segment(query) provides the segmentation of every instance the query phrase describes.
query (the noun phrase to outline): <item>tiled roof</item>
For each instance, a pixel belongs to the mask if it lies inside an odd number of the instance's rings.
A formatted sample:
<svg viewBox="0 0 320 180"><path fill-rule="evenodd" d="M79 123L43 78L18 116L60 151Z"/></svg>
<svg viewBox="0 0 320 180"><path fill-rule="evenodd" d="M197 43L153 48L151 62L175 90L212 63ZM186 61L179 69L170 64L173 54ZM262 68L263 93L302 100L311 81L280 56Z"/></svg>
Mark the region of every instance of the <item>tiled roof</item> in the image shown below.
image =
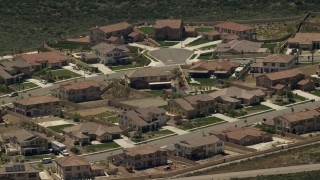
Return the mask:
<svg viewBox="0 0 320 180"><path fill-rule="evenodd" d="M90 166L90 165L89 161L84 158L85 157L75 156L65 156L67 157L63 157L55 159L55 162L59 165L63 167L67 167L82 166Z"/></svg>
<svg viewBox="0 0 320 180"><path fill-rule="evenodd" d="M97 81L91 80L87 80L85 81L75 82L61 85L64 89L69 90L77 90L86 89L90 87L100 87L100 85Z"/></svg>
<svg viewBox="0 0 320 180"><path fill-rule="evenodd" d="M133 25L128 24L130 23L124 22L120 22L122 23L118 23L104 26L100 27L97 27L106 33L112 33L110 32L120 31L128 28L132 26Z"/></svg>
<svg viewBox="0 0 320 180"><path fill-rule="evenodd" d="M33 173L38 173L41 171L38 169L33 165L25 163L7 163L9 164L4 164L0 169L0 175L9 174L16 174ZM13 169L13 171L7 172L6 169L9 168ZM18 169L13 167L19 167L17 166L21 167L21 166L24 168L20 169L22 168ZM4 179L6 179L5 177Z"/></svg>
<svg viewBox="0 0 320 180"><path fill-rule="evenodd" d="M72 133L73 135L77 135L77 133L79 137L81 134L82 132L86 132L89 134L95 134L98 136L100 136L106 133L113 134L119 134L123 131L118 127L120 126L110 126L99 124L92 122L88 122L86 123L82 123L82 124L70 127L64 128L63 131L67 133ZM78 134L79 132L80 134Z"/></svg>
<svg viewBox="0 0 320 180"><path fill-rule="evenodd" d="M224 96L238 99L242 98L246 99L250 99L255 96L263 96L266 94L261 90L260 89L254 90L248 90L242 89L238 87L233 86L231 87L219 90L209 94L212 98L220 97L224 97Z"/></svg>
<svg viewBox="0 0 320 180"><path fill-rule="evenodd" d="M157 20L155 26L155 28L160 28L169 27L175 29L180 29L180 28L182 24L182 20L174 20L169 19L165 20Z"/></svg>
<svg viewBox="0 0 320 180"><path fill-rule="evenodd" d="M144 68L140 68L130 72L125 76L128 76L130 78L138 77L142 77L159 76L166 76L170 74L168 71L161 67L146 67Z"/></svg>
<svg viewBox="0 0 320 180"><path fill-rule="evenodd" d="M60 99L50 96L34 96L36 97L31 97L18 100L14 101L14 103L25 105L32 105L44 103L58 102L62 101Z"/></svg>
<svg viewBox="0 0 320 180"><path fill-rule="evenodd" d="M102 54L106 54L115 50L121 50L119 51L129 52L129 49L124 45L120 45L108 44L103 42L101 43L100 43L93 47L93 49L98 51Z"/></svg>
<svg viewBox="0 0 320 180"><path fill-rule="evenodd" d="M233 34L225 34L227 35L223 35L222 39L231 40L236 40L241 38L237 35Z"/></svg>
<svg viewBox="0 0 320 180"><path fill-rule="evenodd" d="M145 118L154 114L161 114L167 112L163 109L158 107L148 107L144 108L139 108L132 110L128 111L124 111L123 114L124 114L132 120L132 121L141 126L145 126L148 125L147 120L146 122Z"/></svg>
<svg viewBox="0 0 320 180"><path fill-rule="evenodd" d="M286 70L275 72L270 73L262 75L260 76L265 76L271 80L276 80L290 78L294 77L300 74L304 74L302 72L296 69L292 69L290 70ZM258 77L260 77L259 75Z"/></svg>
<svg viewBox="0 0 320 180"><path fill-rule="evenodd" d="M223 60L215 62L209 61L204 61L196 62L192 67L191 65L190 70L196 70L203 69L207 70L216 71L221 70L228 71L233 68L239 67L240 65L240 63L227 61Z"/></svg>
<svg viewBox="0 0 320 180"><path fill-rule="evenodd" d="M220 32L213 30L211 31L202 33L205 35L212 36L216 36L220 35Z"/></svg>
<svg viewBox="0 0 320 180"><path fill-rule="evenodd" d="M311 110L299 112L291 114L284 115L279 117L281 119L288 120L286 121L292 122L299 121L303 120L310 119L314 118L314 116L320 116L320 113L318 109L313 109L315 110Z"/></svg>
<svg viewBox="0 0 320 180"><path fill-rule="evenodd" d="M259 137L265 134L269 134L268 133L256 128L250 127L244 127L240 128L236 127L228 127L227 129L221 132L215 131L214 131L211 133L208 134L219 135L219 134L223 135L226 135L228 138L237 140L241 140L247 136Z"/></svg>
<svg viewBox="0 0 320 180"><path fill-rule="evenodd" d="M188 147L196 147L212 144L219 142L220 140L219 138L213 135L209 136L207 136L203 137L190 139L181 141L180 140L177 144Z"/></svg>
<svg viewBox="0 0 320 180"><path fill-rule="evenodd" d="M282 54L272 54L267 56L266 56L263 61L264 62L275 62L284 63L288 63L295 59L296 58L292 55Z"/></svg>
<svg viewBox="0 0 320 180"><path fill-rule="evenodd" d="M288 43L292 43L307 44L311 44L315 41L320 41L320 33L296 33L294 37L288 39Z"/></svg>
<svg viewBox="0 0 320 180"><path fill-rule="evenodd" d="M33 54L24 54L17 57L21 57L24 60L32 65L37 65L39 62L47 60L49 64L50 63L56 63L64 61L69 60L72 58L61 53L55 52L39 52L41 53Z"/></svg>
<svg viewBox="0 0 320 180"><path fill-rule="evenodd" d="M245 53L251 52L252 53L259 50L262 44L263 43L258 42L254 42L246 40L233 40L227 43L222 43L217 45L217 49L215 51L219 53L222 53L227 52L231 50L233 50L240 53L241 52L243 51Z"/></svg>
<svg viewBox="0 0 320 180"><path fill-rule="evenodd" d="M232 30L237 31L246 31L251 29L255 29L254 27L247 25L246 25L232 22L228 21L230 22L225 22L214 25L214 27L218 27L220 28Z"/></svg>
<svg viewBox="0 0 320 180"><path fill-rule="evenodd" d="M30 64L25 61L21 60L22 59L17 59L17 60L2 62L0 63L3 67L8 68L12 68L16 67L21 68L25 68L30 67Z"/></svg>
<svg viewBox="0 0 320 180"><path fill-rule="evenodd" d="M263 63L261 62L256 62L258 63L253 63L249 66L252 67L257 67L262 68L263 67Z"/></svg>
<svg viewBox="0 0 320 180"><path fill-rule="evenodd" d="M162 149L153 145L145 145L147 146L142 146L130 148L126 148L124 149L124 153L130 156L143 155L153 154L154 153L159 151L163 152L167 150L163 149Z"/></svg>
<svg viewBox="0 0 320 180"><path fill-rule="evenodd" d="M311 80L305 79L303 80L302 80L297 83L298 85L302 85L302 86L307 84L312 81L309 81Z"/></svg>
<svg viewBox="0 0 320 180"><path fill-rule="evenodd" d="M15 129L13 130L2 134L2 137L9 137L13 138L13 137L17 138L17 142L22 142L38 137L42 135L36 132L23 129L19 129L17 130Z"/></svg>
<svg viewBox="0 0 320 180"><path fill-rule="evenodd" d="M182 108L187 111L190 111L195 109L189 102L182 98L177 99L173 100L182 107L180 108Z"/></svg>

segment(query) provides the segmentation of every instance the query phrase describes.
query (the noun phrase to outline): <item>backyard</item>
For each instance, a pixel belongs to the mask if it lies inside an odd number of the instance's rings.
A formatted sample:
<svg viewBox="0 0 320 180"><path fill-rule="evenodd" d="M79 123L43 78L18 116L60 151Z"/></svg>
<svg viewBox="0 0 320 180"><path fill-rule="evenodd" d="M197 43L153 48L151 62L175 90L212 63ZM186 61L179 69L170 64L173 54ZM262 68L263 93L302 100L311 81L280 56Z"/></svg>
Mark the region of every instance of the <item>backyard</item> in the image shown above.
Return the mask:
<svg viewBox="0 0 320 180"><path fill-rule="evenodd" d="M93 46L87 45L82 45L70 43L56 43L54 44L49 44L49 46L55 49L62 50L68 50L75 51L73 50L84 51L91 51L91 47Z"/></svg>
<svg viewBox="0 0 320 180"><path fill-rule="evenodd" d="M154 33L155 30L154 27L150 26L144 26L142 27L136 28L145 34L150 34Z"/></svg>
<svg viewBox="0 0 320 180"><path fill-rule="evenodd" d="M118 123L118 116L116 114L107 112L102 112L104 113L97 114L92 116L94 117L101 120L110 122L114 123Z"/></svg>
<svg viewBox="0 0 320 180"><path fill-rule="evenodd" d="M159 96L163 95L164 90L146 90L148 91L144 91L144 92L155 95L155 96Z"/></svg>
<svg viewBox="0 0 320 180"><path fill-rule="evenodd" d="M181 121L181 123L178 122L176 125L177 125L177 127L183 130L189 130L194 128L198 128L204 126L212 125L212 124L225 122L225 121L219 118L211 116L212 117L206 117L193 119L188 121Z"/></svg>
<svg viewBox="0 0 320 180"><path fill-rule="evenodd" d="M62 129L68 127L75 126L72 124L65 124L61 125L53 126L46 127L54 131L59 133L63 133Z"/></svg>

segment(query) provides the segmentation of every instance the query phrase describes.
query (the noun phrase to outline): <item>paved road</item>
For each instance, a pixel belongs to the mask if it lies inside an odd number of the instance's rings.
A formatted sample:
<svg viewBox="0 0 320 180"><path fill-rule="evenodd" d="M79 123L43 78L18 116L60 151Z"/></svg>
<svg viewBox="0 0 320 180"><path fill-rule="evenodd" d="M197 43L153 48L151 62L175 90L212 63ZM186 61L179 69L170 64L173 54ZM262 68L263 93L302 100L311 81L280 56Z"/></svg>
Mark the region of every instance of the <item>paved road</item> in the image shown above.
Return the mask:
<svg viewBox="0 0 320 180"><path fill-rule="evenodd" d="M309 165L305 165L293 166L276 168L264 169L247 171L235 172L231 172L220 174L208 175L198 176L188 177L178 178L174 180L223 180L235 178L240 178L255 177L259 175L273 175L286 174L302 172L309 171L320 170L320 164L307 164Z"/></svg>

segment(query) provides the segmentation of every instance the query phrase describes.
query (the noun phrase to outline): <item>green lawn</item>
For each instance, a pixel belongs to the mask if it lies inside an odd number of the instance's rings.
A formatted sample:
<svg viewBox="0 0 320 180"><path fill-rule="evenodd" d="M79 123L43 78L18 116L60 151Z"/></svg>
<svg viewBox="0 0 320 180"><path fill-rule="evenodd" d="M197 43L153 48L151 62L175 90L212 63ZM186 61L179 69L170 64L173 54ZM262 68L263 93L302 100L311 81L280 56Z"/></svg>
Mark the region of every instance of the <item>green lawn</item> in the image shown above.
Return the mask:
<svg viewBox="0 0 320 180"><path fill-rule="evenodd" d="M81 75L65 69L60 69L56 70L53 70L49 71L53 74L52 75L56 81L59 80L68 79L72 78L81 77Z"/></svg>
<svg viewBox="0 0 320 180"><path fill-rule="evenodd" d="M46 155L39 155L25 156L25 159L30 160L37 160L45 158L52 158L53 159L57 156L49 154L44 154Z"/></svg>
<svg viewBox="0 0 320 180"><path fill-rule="evenodd" d="M213 60L217 59L217 57L211 54L211 53L209 54L201 54L198 58L198 59L207 60Z"/></svg>
<svg viewBox="0 0 320 180"><path fill-rule="evenodd" d="M76 49L80 50L91 51L91 47L93 46L87 45L81 45L70 43L58 43L54 44L50 44L49 46L55 49L70 50L78 50Z"/></svg>
<svg viewBox="0 0 320 180"><path fill-rule="evenodd" d="M205 39L201 38L198 39L186 45L187 46L195 46L206 43L210 42L212 42Z"/></svg>
<svg viewBox="0 0 320 180"><path fill-rule="evenodd" d="M117 148L121 146L116 143L112 141L110 142L108 142L100 144L88 145L87 147L91 149L100 148L110 148L108 149Z"/></svg>
<svg viewBox="0 0 320 180"><path fill-rule="evenodd" d="M196 32L208 32L213 30L213 27L197 27L196 30Z"/></svg>
<svg viewBox="0 0 320 180"><path fill-rule="evenodd" d="M169 130L165 129L164 130L152 131L150 131L144 134L149 134L160 135L164 135L173 134L175 133Z"/></svg>
<svg viewBox="0 0 320 180"><path fill-rule="evenodd" d="M212 44L214 45L205 46L199 49L203 50L215 48L218 46L216 44Z"/></svg>
<svg viewBox="0 0 320 180"><path fill-rule="evenodd" d="M320 98L320 90L316 90L314 91L313 91L310 93L316 96L319 96Z"/></svg>
<svg viewBox="0 0 320 180"><path fill-rule="evenodd" d="M161 96L163 94L163 90L147 90L149 91L144 91L144 92L158 96Z"/></svg>
<svg viewBox="0 0 320 180"><path fill-rule="evenodd" d="M118 122L118 116L114 114L106 112L102 112L104 113L97 114L92 116L94 117L104 121L112 121L110 122L114 123Z"/></svg>
<svg viewBox="0 0 320 180"><path fill-rule="evenodd" d="M195 59L195 58L197 55L198 54L194 54L189 58L191 59Z"/></svg>
<svg viewBox="0 0 320 180"><path fill-rule="evenodd" d="M139 27L138 30L139 30L145 34L150 34L154 33L155 29L154 27L149 27L145 26L143 27Z"/></svg>
<svg viewBox="0 0 320 180"><path fill-rule="evenodd" d="M261 48L266 48L270 49L270 52L273 48L273 50L277 47L277 43L266 43L268 44L263 44L262 43Z"/></svg>
<svg viewBox="0 0 320 180"><path fill-rule="evenodd" d="M217 91L216 89L212 89L214 90L210 90L202 91L205 93L211 93Z"/></svg>
<svg viewBox="0 0 320 180"><path fill-rule="evenodd" d="M251 111L262 110L260 111L265 110L273 109L269 107L264 105L258 104L260 105L256 105L246 108L244 108L248 111Z"/></svg>
<svg viewBox="0 0 320 180"><path fill-rule="evenodd" d="M64 131L60 130L67 127L75 126L72 124L63 124L65 125L52 126L46 127L56 132L61 133Z"/></svg>
<svg viewBox="0 0 320 180"><path fill-rule="evenodd" d="M113 66L109 66L110 69L114 71L127 69L132 68L141 67L139 65L133 64L129 64L125 65Z"/></svg>
<svg viewBox="0 0 320 180"><path fill-rule="evenodd" d="M131 64L124 65L114 66L109 66L110 69L114 71L127 69L132 68L141 67L146 66L151 63L151 60L150 60L144 56L139 56L136 60L136 61Z"/></svg>
<svg viewBox="0 0 320 180"><path fill-rule="evenodd" d="M107 113L109 112L104 112L99 114L93 115L93 117L100 118L106 118L106 117L114 115L115 114Z"/></svg>
<svg viewBox="0 0 320 180"><path fill-rule="evenodd" d="M177 44L180 42L172 41L157 41L157 43L159 43L161 47L169 47Z"/></svg>
<svg viewBox="0 0 320 180"><path fill-rule="evenodd" d="M113 123L118 123L119 121L119 117L117 116L109 116L111 117L107 117L107 121L111 121Z"/></svg>
<svg viewBox="0 0 320 180"><path fill-rule="evenodd" d="M39 87L39 86L33 83L29 82L23 82L25 83L18 84L14 84L9 86L9 88L15 91L23 90L33 88Z"/></svg>
<svg viewBox="0 0 320 180"><path fill-rule="evenodd" d="M200 84L194 83L190 83L190 79L188 79L188 83L194 86L213 86L217 84L218 82L218 80L217 79L203 78L194 78L194 80L200 82Z"/></svg>
<svg viewBox="0 0 320 180"><path fill-rule="evenodd" d="M217 123L222 122L223 122L225 121L221 119L216 117L202 117L204 118L199 118L193 119L190 121L192 122L184 123L178 127L181 129L186 130L195 128L208 125Z"/></svg>
<svg viewBox="0 0 320 180"><path fill-rule="evenodd" d="M8 94L12 92L13 92L13 90L7 86L3 84L0 84L0 95Z"/></svg>

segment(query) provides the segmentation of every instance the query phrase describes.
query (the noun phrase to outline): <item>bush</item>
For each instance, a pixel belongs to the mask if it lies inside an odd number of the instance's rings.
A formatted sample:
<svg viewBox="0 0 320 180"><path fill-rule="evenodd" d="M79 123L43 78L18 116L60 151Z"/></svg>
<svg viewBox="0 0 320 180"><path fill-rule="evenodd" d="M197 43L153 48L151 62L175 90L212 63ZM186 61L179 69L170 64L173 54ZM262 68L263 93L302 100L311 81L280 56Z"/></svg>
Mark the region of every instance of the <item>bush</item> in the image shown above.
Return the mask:
<svg viewBox="0 0 320 180"><path fill-rule="evenodd" d="M283 99L277 99L274 101L279 102L283 102Z"/></svg>
<svg viewBox="0 0 320 180"><path fill-rule="evenodd" d="M78 113L74 113L72 117L73 121L75 122L79 122L80 120L80 115Z"/></svg>
<svg viewBox="0 0 320 180"><path fill-rule="evenodd" d="M80 145L80 142L78 141L74 141L74 145Z"/></svg>
<svg viewBox="0 0 320 180"><path fill-rule="evenodd" d="M79 154L80 152L80 150L75 146L73 146L70 150L71 152L75 154Z"/></svg>

